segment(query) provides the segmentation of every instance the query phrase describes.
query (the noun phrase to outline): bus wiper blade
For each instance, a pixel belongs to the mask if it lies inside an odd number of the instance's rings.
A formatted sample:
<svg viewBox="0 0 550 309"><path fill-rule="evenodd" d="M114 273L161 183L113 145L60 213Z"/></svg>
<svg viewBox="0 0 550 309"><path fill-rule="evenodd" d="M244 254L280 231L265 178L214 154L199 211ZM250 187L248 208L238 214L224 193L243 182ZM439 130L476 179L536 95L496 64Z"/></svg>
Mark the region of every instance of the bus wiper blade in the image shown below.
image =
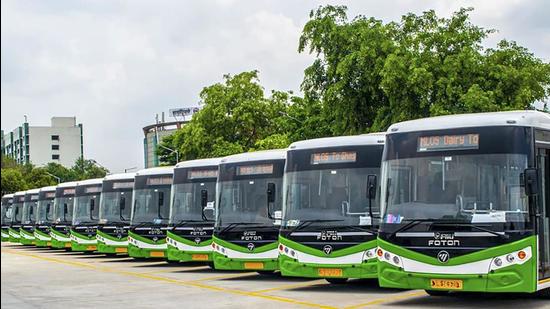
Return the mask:
<svg viewBox="0 0 550 309"><path fill-rule="evenodd" d="M298 230L306 227L312 224L313 223L335 222L340 222L345 220L342 219L314 219L310 220L306 220L302 221L296 226L291 230L290 229L289 234L294 232Z"/></svg>
<svg viewBox="0 0 550 309"><path fill-rule="evenodd" d="M179 227L184 225L188 223L195 222L205 222L202 220L181 220L172 227L176 228L174 227Z"/></svg>
<svg viewBox="0 0 550 309"><path fill-rule="evenodd" d="M223 229L220 231L220 235L221 234L230 230L238 226L243 225L249 225L247 226L254 225L258 225L257 223L251 222L234 222L232 223L231 223Z"/></svg>
<svg viewBox="0 0 550 309"><path fill-rule="evenodd" d="M426 222L433 222L439 220L437 219L412 219L406 220L408 219L403 219L402 222L405 221L410 221L410 222L399 228L390 234L388 237L390 239L396 236L398 234L397 233L405 231L410 229L419 224Z"/></svg>
<svg viewBox="0 0 550 309"><path fill-rule="evenodd" d="M357 226L345 226L345 227L353 229L358 231L362 231L371 233L375 235L377 235L379 231L371 229Z"/></svg>
<svg viewBox="0 0 550 309"><path fill-rule="evenodd" d="M474 224L470 223L466 223L459 221L444 221L440 222L434 222L434 225L458 225L473 228L473 229L489 233L499 237L499 238L504 239L509 239L510 236L506 234L502 234L498 232L478 226Z"/></svg>

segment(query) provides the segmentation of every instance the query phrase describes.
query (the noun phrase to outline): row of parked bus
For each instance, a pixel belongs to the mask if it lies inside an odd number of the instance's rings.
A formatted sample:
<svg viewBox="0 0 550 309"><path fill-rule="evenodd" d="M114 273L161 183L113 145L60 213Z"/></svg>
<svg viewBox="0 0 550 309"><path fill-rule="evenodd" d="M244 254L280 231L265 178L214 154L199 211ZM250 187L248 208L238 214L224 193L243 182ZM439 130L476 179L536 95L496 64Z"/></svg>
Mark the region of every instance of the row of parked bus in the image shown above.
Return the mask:
<svg viewBox="0 0 550 309"><path fill-rule="evenodd" d="M263 274L278 271L284 276L323 278L332 283L343 283L350 278L378 278L381 287L427 290L430 295L443 295L453 291L550 293L550 115L534 110L435 117L394 124L384 133L324 138L295 142L288 149L244 153L226 157L179 162L175 167L150 168L134 173L109 175L104 178L72 182L2 196L2 240L29 245L112 254L125 254L138 259L165 259L173 263L203 262L217 269L256 271Z"/></svg>

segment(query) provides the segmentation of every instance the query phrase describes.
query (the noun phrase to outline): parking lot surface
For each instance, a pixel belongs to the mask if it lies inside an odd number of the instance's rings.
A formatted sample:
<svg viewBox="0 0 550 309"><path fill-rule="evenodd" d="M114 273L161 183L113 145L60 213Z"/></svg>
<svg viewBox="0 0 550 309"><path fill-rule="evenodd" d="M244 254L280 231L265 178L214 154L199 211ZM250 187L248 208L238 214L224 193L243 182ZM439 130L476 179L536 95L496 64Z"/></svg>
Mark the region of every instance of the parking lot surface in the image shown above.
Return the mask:
<svg viewBox="0 0 550 309"><path fill-rule="evenodd" d="M128 257L88 254L2 243L1 258L1 308L65 308L69 307L88 308L112 307L123 308L149 308L154 306L164 308L318 308L528 308L550 308L550 302L526 295L495 295L461 294L444 297L430 297L423 291L381 289L374 280L353 280L348 283L334 285L318 279L285 278L278 275L262 275L252 272L236 272L218 271L199 264L187 264L175 265L160 261L138 261Z"/></svg>

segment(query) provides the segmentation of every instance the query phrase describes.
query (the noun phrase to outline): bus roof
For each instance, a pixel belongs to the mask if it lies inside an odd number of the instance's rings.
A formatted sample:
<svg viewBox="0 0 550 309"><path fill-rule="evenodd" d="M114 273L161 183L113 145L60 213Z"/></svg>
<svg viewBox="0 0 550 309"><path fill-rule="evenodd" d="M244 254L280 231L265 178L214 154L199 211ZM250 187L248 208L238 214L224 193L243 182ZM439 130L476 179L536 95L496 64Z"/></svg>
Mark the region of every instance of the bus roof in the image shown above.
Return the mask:
<svg viewBox="0 0 550 309"><path fill-rule="evenodd" d="M184 168L199 167L218 166L222 158L208 158L206 159L201 159L185 161L180 162L174 167L177 168Z"/></svg>
<svg viewBox="0 0 550 309"><path fill-rule="evenodd" d="M76 187L77 183L77 181L70 181L72 182L68 182L60 183L57 187L57 188L61 188Z"/></svg>
<svg viewBox="0 0 550 309"><path fill-rule="evenodd" d="M24 196L26 192L27 191L19 191L14 193L14 197L17 196Z"/></svg>
<svg viewBox="0 0 550 309"><path fill-rule="evenodd" d="M35 194L39 193L40 189L41 188L35 188L37 189L32 189L25 191L25 195L30 194Z"/></svg>
<svg viewBox="0 0 550 309"><path fill-rule="evenodd" d="M13 193L11 194L6 194L1 197L3 198L11 198L15 195Z"/></svg>
<svg viewBox="0 0 550 309"><path fill-rule="evenodd" d="M344 146L367 145L384 145L385 141L385 132L381 132L377 133L365 134L361 135L347 136L330 137L313 139L300 141L292 143L289 147L290 150L303 149L311 149L324 148Z"/></svg>
<svg viewBox="0 0 550 309"><path fill-rule="evenodd" d="M170 167L157 167L145 169L143 169L137 172L135 176L139 176L156 175L172 175L174 167L172 166L168 166Z"/></svg>
<svg viewBox="0 0 550 309"><path fill-rule="evenodd" d="M105 176L106 177L102 179L104 180L133 180L135 177L136 173L119 173L117 174L113 174Z"/></svg>
<svg viewBox="0 0 550 309"><path fill-rule="evenodd" d="M55 191L57 187L58 186L46 186L48 187L43 187L39 189L40 192L53 191Z"/></svg>
<svg viewBox="0 0 550 309"><path fill-rule="evenodd" d="M220 164L236 163L243 162L248 162L270 160L281 160L286 159L286 149L276 149L274 150L267 150L263 151L249 152L238 154L233 155L222 158Z"/></svg>
<svg viewBox="0 0 550 309"><path fill-rule="evenodd" d="M418 119L396 123L392 125L388 128L388 133L395 133L419 131L448 129L470 127L499 126L519 126L534 127L546 129L550 129L550 114L537 111L506 111L504 112L477 113L442 116Z"/></svg>
<svg viewBox="0 0 550 309"><path fill-rule="evenodd" d="M82 180L77 182L77 186L94 185L101 185L103 181L103 178L94 178L96 179L92 179Z"/></svg>

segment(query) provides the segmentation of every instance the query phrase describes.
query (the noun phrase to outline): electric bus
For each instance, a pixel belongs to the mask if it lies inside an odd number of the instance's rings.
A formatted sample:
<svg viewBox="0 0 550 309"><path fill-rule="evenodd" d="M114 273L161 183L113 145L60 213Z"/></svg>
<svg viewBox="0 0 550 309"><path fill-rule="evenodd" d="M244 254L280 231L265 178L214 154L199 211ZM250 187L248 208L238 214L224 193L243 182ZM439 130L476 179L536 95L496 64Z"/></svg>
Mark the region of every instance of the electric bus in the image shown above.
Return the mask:
<svg viewBox="0 0 550 309"><path fill-rule="evenodd" d="M85 252L92 252L97 250L97 241L96 232L98 224L99 207L101 196L103 178L97 178L95 179L90 179L77 182L75 189L75 195L74 199L72 223L70 231L71 245L72 251Z"/></svg>
<svg viewBox="0 0 550 309"><path fill-rule="evenodd" d="M35 221L35 217L38 201L38 197L39 189L26 190L25 194L23 207L22 214L20 232L20 243L24 245L34 245L35 243L34 231Z"/></svg>
<svg viewBox="0 0 550 309"><path fill-rule="evenodd" d="M167 260L177 262L198 261L212 263L212 234L214 226L213 216L217 177L218 173L219 158L210 159L194 160L178 163L174 170L169 224L170 228L167 232Z"/></svg>
<svg viewBox="0 0 550 309"><path fill-rule="evenodd" d="M54 203L53 219L50 227L51 247L53 248L70 250L71 248L70 227L72 223L75 189L77 182L66 182L58 185L56 188Z"/></svg>
<svg viewBox="0 0 550 309"><path fill-rule="evenodd" d="M380 175L380 168L385 139L384 133L323 138L301 141L291 144L288 150L285 170L283 196L283 220L279 238L279 263L282 276L323 278L332 283L344 283L350 278L377 278L376 238L380 214L378 200L369 196L369 192L378 188L377 182Z"/></svg>
<svg viewBox="0 0 550 309"><path fill-rule="evenodd" d="M220 161L217 188L216 219L213 237L213 257L215 269L232 270L253 270L263 274L271 273L278 269L278 240L279 228L281 223L282 189L286 150L270 150L238 154L224 158Z"/></svg>
<svg viewBox="0 0 550 309"><path fill-rule="evenodd" d="M5 242L9 241L9 228L11 220L12 209L13 199L13 194L7 194L2 197L1 202L1 241Z"/></svg>
<svg viewBox="0 0 550 309"><path fill-rule="evenodd" d="M123 254L127 254L128 250L128 231L130 227L130 215L135 173L124 173L122 174L115 174L106 176L103 181L101 196L101 201L99 207L99 222L97 230L97 238L98 252L110 255Z"/></svg>
<svg viewBox="0 0 550 309"><path fill-rule="evenodd" d="M454 115L415 120L394 124L389 127L383 156L380 197L383 215L378 236L379 282L382 287L414 289L425 289L429 295L445 295L452 291L489 292L542 292L549 296L550 280L550 169L550 114L533 111L504 112Z"/></svg>
<svg viewBox="0 0 550 309"><path fill-rule="evenodd" d="M13 199L12 212L10 224L8 231L9 237L9 241L13 243L20 243L21 238L20 233L22 213L25 195L25 191L20 191L15 193L14 194Z"/></svg>
<svg viewBox="0 0 550 309"><path fill-rule="evenodd" d="M165 258L167 246L166 243L166 230L168 229L169 209L173 171L173 167L158 167L138 171L135 176L131 216L130 229L128 233L128 255L135 258Z"/></svg>
<svg viewBox="0 0 550 309"><path fill-rule="evenodd" d="M37 247L47 247L51 246L50 226L52 222L53 216L53 207L55 195L56 186L48 186L40 189L38 195L38 203L36 213L34 231L35 243Z"/></svg>

